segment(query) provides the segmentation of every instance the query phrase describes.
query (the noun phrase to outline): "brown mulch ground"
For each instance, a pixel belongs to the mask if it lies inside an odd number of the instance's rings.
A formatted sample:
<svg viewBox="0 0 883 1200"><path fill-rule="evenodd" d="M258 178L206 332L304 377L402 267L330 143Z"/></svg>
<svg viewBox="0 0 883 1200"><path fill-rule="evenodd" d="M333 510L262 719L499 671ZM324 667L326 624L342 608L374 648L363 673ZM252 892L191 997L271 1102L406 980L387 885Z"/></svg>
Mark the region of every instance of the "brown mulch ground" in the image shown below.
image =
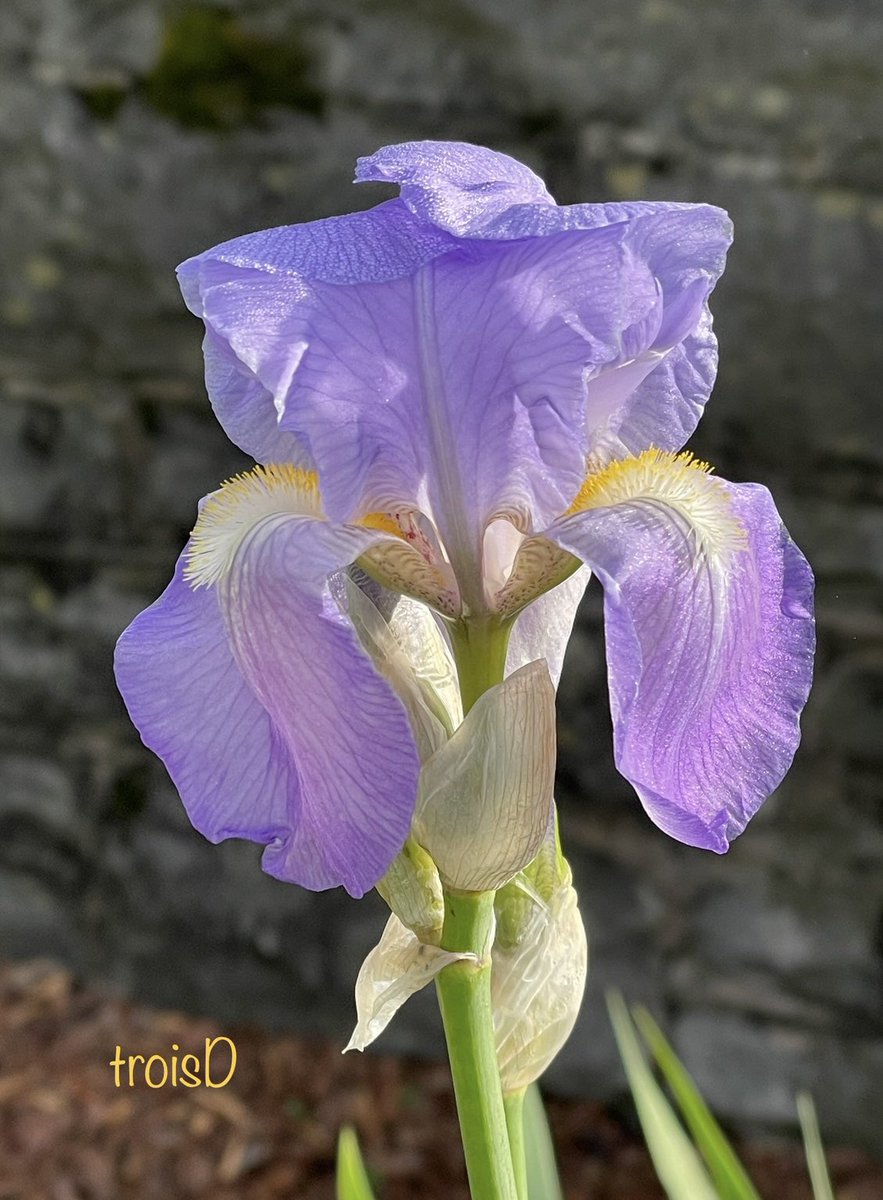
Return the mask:
<svg viewBox="0 0 883 1200"><path fill-rule="evenodd" d="M0 1200L332 1200L336 1131L344 1121L354 1122L383 1200L464 1200L467 1196L448 1076L444 1065L339 1053L339 1046L320 1039L272 1036L255 1030L221 1030L210 1020L151 1010L78 985L68 972L46 962L0 964ZM569 1200L656 1200L662 1196L645 1155L633 1136L597 1104L553 1100L548 1104ZM238 1054L234 1079L224 1088L147 1087L140 1076L130 1089L124 1065L118 1090L109 1062L118 1043L128 1053L172 1055L173 1043L204 1058L204 1039L224 1032L233 1036ZM746 1147L744 1156L766 1200L811 1200L799 1149ZM882 1200L883 1171L859 1153L832 1149L830 1156L838 1200ZM219 1049L211 1067L216 1080L227 1072ZM161 1065L156 1062L152 1080L161 1080Z"/></svg>

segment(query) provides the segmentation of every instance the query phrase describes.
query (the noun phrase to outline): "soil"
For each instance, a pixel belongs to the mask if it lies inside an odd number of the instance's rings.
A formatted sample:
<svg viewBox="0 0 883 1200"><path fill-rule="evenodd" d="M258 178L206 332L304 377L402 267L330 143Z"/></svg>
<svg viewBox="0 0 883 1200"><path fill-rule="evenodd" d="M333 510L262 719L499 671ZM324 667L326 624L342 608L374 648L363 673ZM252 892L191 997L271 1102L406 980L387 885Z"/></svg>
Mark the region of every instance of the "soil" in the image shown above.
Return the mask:
<svg viewBox="0 0 883 1200"><path fill-rule="evenodd" d="M147 1008L79 983L69 972L46 962L0 964L0 1200L332 1200L336 1135L343 1122L355 1124L380 1200L466 1200L467 1194L447 1067L442 1064L369 1055L340 1055L340 1046L325 1039L274 1035L255 1029L222 1029L212 1020ZM664 1200L635 1128L597 1104L550 1098L548 1108L568 1200ZM799 1146L745 1145L739 1150L765 1200L812 1200ZM882 1200L883 1170L859 1152L835 1148L828 1151L837 1200ZM225 1087L185 1086L185 1080L204 1071L205 1039L229 1035L238 1052L234 1075ZM226 1076L231 1060L226 1042L218 1042L211 1055L210 1080L216 1084ZM132 1063L134 1086L128 1086L128 1054L161 1055L150 1064L152 1084L161 1085L164 1069L170 1074L164 1086L148 1086L141 1061ZM118 1088L110 1061L122 1046Z"/></svg>

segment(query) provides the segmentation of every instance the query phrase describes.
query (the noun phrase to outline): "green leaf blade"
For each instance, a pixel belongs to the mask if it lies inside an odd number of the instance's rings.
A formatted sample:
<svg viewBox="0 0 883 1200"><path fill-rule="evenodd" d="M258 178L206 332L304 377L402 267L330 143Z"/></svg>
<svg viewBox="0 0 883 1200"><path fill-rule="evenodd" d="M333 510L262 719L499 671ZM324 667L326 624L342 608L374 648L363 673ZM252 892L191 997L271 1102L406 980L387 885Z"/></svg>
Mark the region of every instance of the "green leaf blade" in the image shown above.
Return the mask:
<svg viewBox="0 0 883 1200"><path fill-rule="evenodd" d="M336 1200L375 1200L368 1175L361 1154L355 1130L350 1126L346 1126L341 1129L338 1141L336 1171Z"/></svg>
<svg viewBox="0 0 883 1200"><path fill-rule="evenodd" d="M671 1046L648 1011L639 1006L634 1009L634 1019L642 1037L672 1092L695 1144L704 1158L721 1200L762 1200L717 1122L709 1110L693 1081L675 1054Z"/></svg>
<svg viewBox="0 0 883 1200"><path fill-rule="evenodd" d="M659 1179L670 1200L719 1200L706 1169L656 1080L645 1058L625 1002L618 992L610 991L607 997L610 1020L650 1154Z"/></svg>
<svg viewBox="0 0 883 1200"><path fill-rule="evenodd" d="M802 1132L807 1163L813 1191L814 1200L835 1200L822 1143L815 1107L811 1097L808 1093L802 1092L797 1095L797 1109Z"/></svg>
<svg viewBox="0 0 883 1200"><path fill-rule="evenodd" d="M525 1093L523 1114L525 1151L527 1170L527 1188L528 1200L563 1200L563 1192L560 1183L553 1144L540 1091L536 1084L531 1084Z"/></svg>

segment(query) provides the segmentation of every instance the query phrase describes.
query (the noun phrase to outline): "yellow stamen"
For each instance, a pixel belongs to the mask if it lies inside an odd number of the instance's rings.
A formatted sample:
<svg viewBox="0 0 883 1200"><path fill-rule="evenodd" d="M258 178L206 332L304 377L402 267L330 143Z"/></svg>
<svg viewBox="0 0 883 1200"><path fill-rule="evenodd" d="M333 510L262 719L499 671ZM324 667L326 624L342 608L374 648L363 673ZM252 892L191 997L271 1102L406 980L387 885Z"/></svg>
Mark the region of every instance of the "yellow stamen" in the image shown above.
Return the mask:
<svg viewBox="0 0 883 1200"><path fill-rule="evenodd" d="M269 464L237 475L223 483L220 489L209 497L203 506L191 536L184 576L195 587L215 584L225 575L244 536L260 521L270 516L285 514L324 519L316 473L290 464Z"/></svg>
<svg viewBox="0 0 883 1200"><path fill-rule="evenodd" d="M733 512L731 499L722 481L711 475L712 468L708 463L698 460L688 450L677 453L650 447L637 456L612 461L597 472L591 472L564 516L593 509L640 502L665 506L685 520L695 539L698 550L710 556L745 548L746 536L742 524Z"/></svg>

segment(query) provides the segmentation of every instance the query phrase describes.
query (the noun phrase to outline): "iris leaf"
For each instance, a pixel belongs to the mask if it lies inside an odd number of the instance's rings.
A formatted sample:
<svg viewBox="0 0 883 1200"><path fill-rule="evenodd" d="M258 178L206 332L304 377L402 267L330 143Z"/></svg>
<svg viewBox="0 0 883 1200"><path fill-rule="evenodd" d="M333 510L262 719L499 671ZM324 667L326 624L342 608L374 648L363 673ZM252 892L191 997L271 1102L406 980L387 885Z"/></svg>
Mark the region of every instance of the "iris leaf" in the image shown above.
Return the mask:
<svg viewBox="0 0 883 1200"><path fill-rule="evenodd" d="M834 1195L828 1171L820 1134L819 1126L814 1104L810 1095L804 1091L797 1095L797 1109L803 1137L807 1163L813 1190L814 1200L834 1200Z"/></svg>
<svg viewBox="0 0 883 1200"><path fill-rule="evenodd" d="M646 1045L650 1051L673 1095L696 1146L704 1158L721 1200L761 1200L759 1195L718 1124L706 1105L691 1078L682 1065L660 1029L647 1010L637 1005L633 1010L634 1020Z"/></svg>
<svg viewBox="0 0 883 1200"><path fill-rule="evenodd" d="M620 993L612 989L607 996L608 1009L614 1033L648 1148L658 1177L670 1200L718 1200L707 1171L660 1087L657 1083L642 1051L627 1007Z"/></svg>
<svg viewBox="0 0 883 1200"><path fill-rule="evenodd" d="M564 1200L558 1174L554 1149L541 1095L537 1084L531 1084L526 1090L523 1113L525 1152L527 1170L528 1200Z"/></svg>
<svg viewBox="0 0 883 1200"><path fill-rule="evenodd" d="M336 1172L336 1200L375 1200L359 1147L356 1131L350 1126L346 1126L341 1129L338 1141Z"/></svg>

